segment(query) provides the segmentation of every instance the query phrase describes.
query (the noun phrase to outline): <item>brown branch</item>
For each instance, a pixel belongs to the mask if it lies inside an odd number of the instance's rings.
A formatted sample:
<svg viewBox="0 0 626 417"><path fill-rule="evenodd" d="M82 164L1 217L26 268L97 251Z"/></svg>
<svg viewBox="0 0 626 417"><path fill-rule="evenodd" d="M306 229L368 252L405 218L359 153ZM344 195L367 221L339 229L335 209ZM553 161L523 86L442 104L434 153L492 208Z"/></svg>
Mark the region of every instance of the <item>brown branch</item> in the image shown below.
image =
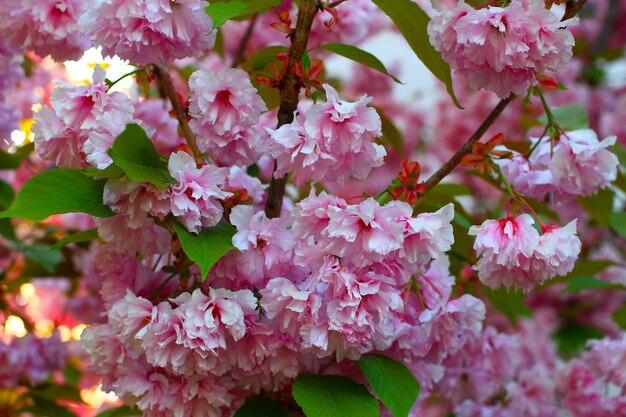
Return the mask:
<svg viewBox="0 0 626 417"><path fill-rule="evenodd" d="M252 36L253 31L257 21L257 15L255 14L251 19L247 29L242 39L232 65L233 68L237 67L243 63L246 59L246 54L245 54L247 46Z"/></svg>
<svg viewBox="0 0 626 417"><path fill-rule="evenodd" d="M278 111L278 121L277 128L292 122L299 100L299 95L302 82L295 73L294 66L303 59L302 57L306 49L313 20L319 9L320 5L318 0L301 0L296 27L291 37L291 46L288 53L288 61L286 70L278 86L281 99ZM265 210L266 215L270 218L280 217L280 215L287 179L287 175L280 178L273 176L269 187ZM274 173L276 170L276 161L274 164Z"/></svg>
<svg viewBox="0 0 626 417"><path fill-rule="evenodd" d="M586 2L586 0L568 0L566 3L566 9L564 15L561 20L563 21L573 17L577 15L578 14L580 10Z"/></svg>
<svg viewBox="0 0 626 417"><path fill-rule="evenodd" d="M478 141L493 124L506 107L515 99L516 95L512 94L510 96L500 101L469 139L446 163L425 182L425 191L419 196L422 197L434 187L454 169L461 161L464 156L471 153L473 144Z"/></svg>
<svg viewBox="0 0 626 417"><path fill-rule="evenodd" d="M180 101L166 66L153 65L152 68L154 74L156 78L159 91L162 98L169 100L171 104L183 135L196 161L201 163L203 160L202 154L197 145L197 141L195 135L191 130L187 118L187 114Z"/></svg>
<svg viewBox="0 0 626 417"><path fill-rule="evenodd" d="M337 0L325 6L325 8L333 8L338 6L348 0Z"/></svg>

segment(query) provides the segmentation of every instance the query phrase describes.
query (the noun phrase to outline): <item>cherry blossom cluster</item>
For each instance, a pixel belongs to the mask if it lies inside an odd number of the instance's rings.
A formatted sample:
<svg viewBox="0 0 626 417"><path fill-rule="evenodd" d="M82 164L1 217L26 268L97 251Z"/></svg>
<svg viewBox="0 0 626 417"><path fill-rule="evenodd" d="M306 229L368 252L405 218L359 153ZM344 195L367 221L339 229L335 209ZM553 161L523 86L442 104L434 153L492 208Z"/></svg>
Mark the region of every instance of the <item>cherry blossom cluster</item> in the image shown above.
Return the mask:
<svg viewBox="0 0 626 417"><path fill-rule="evenodd" d="M8 343L0 342L0 359L3 365L0 374L1 379L0 386L4 388L11 388L21 385L35 385L40 384L47 380L53 372L59 372L64 369L68 356L67 346L61 340L57 332L50 337L46 338L40 338L30 334L20 338L16 338Z"/></svg>
<svg viewBox="0 0 626 417"><path fill-rule="evenodd" d="M594 72L583 59L572 59L575 33L601 30L583 24L578 31L540 0L512 0L479 7L452 1L439 10L417 1L432 17L427 29L433 46L457 74L454 87L466 110L455 109L447 96L425 112L399 102L392 94L393 80L387 73L358 67L348 80L331 80L321 69L327 43L358 44L391 25L376 1L321 2L311 25L306 57L289 69L284 54L268 57L263 73L241 64L261 48L294 43L299 2L288 0L245 21L224 22L219 53L213 50L217 32L202 0L0 0L0 136L19 128L32 134L35 151L18 170L0 170L0 205L6 198L5 182L16 190L39 170L54 166L79 170L103 187L102 202L112 216L99 218L73 213L52 216L43 223L29 222L0 225L0 304L26 320L41 321L66 330L80 323L88 324L81 337L82 354L62 342L58 330L45 339L34 334L0 340L0 387L20 393L58 383L68 385L73 364L85 362L84 385L102 379L102 388L149 417L232 416L249 399L261 394L296 409L290 393L294 381L304 373L347 376L360 383L365 381L355 362L367 354L385 355L405 365L422 388L409 417L605 417L626 415L626 336L619 323L626 296L626 273L623 232L611 219L601 219L588 207L599 190L614 195L614 207L623 207L623 194L612 185L621 175L617 143L626 141L619 117L626 93L604 85L594 90L578 76ZM468 175L459 169L434 188L420 176L448 163L502 97L527 93L527 99L515 101L487 133L507 140L474 143L486 168ZM101 47L103 54L129 60L141 91L114 92L102 66L95 66L92 82L82 86L66 82L58 61L78 58L91 45ZM157 151L163 182L139 182L117 162L111 149L124 129L143 130ZM264 82L283 91L286 71L293 71L304 90L289 124L266 95ZM207 267L185 245L224 229L233 230L222 244L232 248ZM36 252L76 230L98 238L66 244L53 269L32 268ZM587 105L590 129L562 130L548 109L573 103ZM39 310L13 293L33 272L55 277L32 280ZM281 212L274 216L264 209L281 177L288 181ZM596 331L595 340L576 344L577 352L565 352L569 335ZM400 146L389 142L389 124L405 139ZM589 275L573 273L576 262L590 262ZM42 93L39 98L20 93L18 86ZM315 79L303 68L312 57ZM613 36L611 43L623 48L623 40ZM574 281L592 284L578 290ZM96 415L78 410L80 417Z"/></svg>
<svg viewBox="0 0 626 417"><path fill-rule="evenodd" d="M204 11L205 3L201 0L175 0L171 1L153 0L136 0L120 2L113 0L95 0L85 11L78 22L80 29L87 34L94 44L102 46L104 54L115 55L141 65L167 63L179 58L199 55L207 49L212 47L215 41L215 33L212 29L212 20Z"/></svg>
<svg viewBox="0 0 626 417"><path fill-rule="evenodd" d="M59 87L54 90L50 99L51 107L44 107L36 113L34 129L36 148L42 158L54 161L57 166L68 168L85 168L90 164L102 170L112 163L107 151L112 145L116 136L120 134L126 125L133 121L134 108L130 100L125 94L118 92L107 94L108 88L105 83L105 71L98 66L94 71L93 84L86 86L76 86L59 81Z"/></svg>
<svg viewBox="0 0 626 417"><path fill-rule="evenodd" d="M447 329L456 328L459 333L480 327L485 309L481 301L468 295L456 300L449 300L453 280L448 273L448 261L443 254L452 244L452 204L437 212L414 215L407 203L392 202L382 206L371 198L356 204L323 193L310 195L295 206L292 216L270 219L252 206L237 205L230 212L230 222L238 229L232 240L238 251L229 253L216 264L203 286L156 304L148 298L137 296L132 291L147 293L140 287L113 277L118 286L127 286L126 295L110 307L107 325L93 326L84 333L83 344L104 376L106 387L123 395L145 412L176 416L179 411L207 407L217 414L240 405L242 398L262 390L279 390L304 370L313 370L322 363L345 358L357 359L366 352L389 349L394 343L406 345L414 332L424 333L422 356L435 349L446 350L452 342ZM408 286L421 284L426 305L406 311L404 295ZM194 387L200 382L210 391L219 386L223 393L218 401ZM111 349L125 354L100 356ZM161 287L151 294L165 293ZM411 276L416 273L421 275L413 281ZM438 282L444 276L446 284Z"/></svg>
<svg viewBox="0 0 626 417"><path fill-rule="evenodd" d="M5 0L0 3L0 34L3 40L14 48L31 50L43 57L49 54L57 61L61 61L80 58L85 50L91 46L89 39L78 26L78 20L87 10L87 3L80 0L33 0L15 1Z"/></svg>
<svg viewBox="0 0 626 417"><path fill-rule="evenodd" d="M563 68L571 58L574 39L571 33L562 27L568 23L560 23L556 15L546 9L543 0L514 0L506 7L489 6L478 10L461 1L455 8L439 12L430 22L428 29L431 42L444 58L459 75L468 77L470 85L475 89L486 89L494 92L502 99L512 93L520 95L524 94L528 87L535 84L537 75L547 72L554 72Z"/></svg>
<svg viewBox="0 0 626 417"><path fill-rule="evenodd" d="M373 167L381 166L386 153L385 148L379 144L373 143L373 139L381 135L381 121L377 111L366 105L372 101L371 97L363 96L357 101L352 103L340 99L336 90L327 83L324 87L327 99L325 103L314 104L303 115L296 117L291 124L282 126L275 130L267 129L272 140L268 152L275 158L277 165L276 175L283 176L291 172L293 182L297 185L301 185L311 180L324 183L335 182L343 182L348 172L358 179L365 179Z"/></svg>
<svg viewBox="0 0 626 417"><path fill-rule="evenodd" d="M265 104L251 83L247 73L239 69L227 69L218 72L200 71L194 72L189 80L189 87L192 94L190 99L189 112L192 117L190 125L197 137L199 150L209 153L220 165L249 165L257 161L266 142L265 133L258 124L261 113L267 111Z"/></svg>
<svg viewBox="0 0 626 417"><path fill-rule="evenodd" d="M607 148L616 143L616 136L610 136L599 142L597 135L592 129L565 132L561 135L556 143L549 137L533 138L533 145L537 145L528 158L516 152L512 152L512 158L498 161L504 175L514 189L521 193L543 201L549 193L556 202L569 202L579 196L588 196L594 194L599 190L607 187L616 179L619 162L616 155Z"/></svg>
<svg viewBox="0 0 626 417"><path fill-rule="evenodd" d="M534 220L527 213L516 217L509 217L497 220L488 220L479 226L472 226L468 233L476 237L474 248L480 258L474 268L478 271L478 277L485 285L495 288L502 286L520 288L525 291L531 290L534 286L543 284L546 280L569 273L573 268L581 249L581 243L576 234L576 219L563 227L546 227L541 236L533 226Z"/></svg>

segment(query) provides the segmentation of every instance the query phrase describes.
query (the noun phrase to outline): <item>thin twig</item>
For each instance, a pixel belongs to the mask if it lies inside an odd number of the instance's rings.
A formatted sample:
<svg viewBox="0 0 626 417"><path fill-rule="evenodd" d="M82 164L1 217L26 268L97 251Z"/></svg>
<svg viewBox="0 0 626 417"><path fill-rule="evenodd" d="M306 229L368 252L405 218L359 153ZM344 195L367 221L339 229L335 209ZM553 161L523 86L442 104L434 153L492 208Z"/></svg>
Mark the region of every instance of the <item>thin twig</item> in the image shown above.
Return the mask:
<svg viewBox="0 0 626 417"><path fill-rule="evenodd" d="M251 19L247 29L242 39L234 60L232 66L233 68L237 67L243 63L246 59L246 49L249 42L252 36L257 19L256 13Z"/></svg>
<svg viewBox="0 0 626 417"><path fill-rule="evenodd" d="M312 24L315 16L319 9L320 5L318 0L302 0L299 11L296 27L291 37L291 45L288 55L288 61L285 73L278 86L281 98L280 105L278 111L278 121L277 128L293 121L295 112L299 101L299 95L302 82L295 73L294 68L297 63L301 61L307 45ZM287 175L280 178L273 177L268 192L268 197L266 202L265 211L266 215L270 218L280 217L280 215L287 179ZM275 160L274 167L274 172L276 172L277 165Z"/></svg>
<svg viewBox="0 0 626 417"><path fill-rule="evenodd" d="M203 162L202 153L198 148L196 138L189 125L187 118L187 114L182 105L175 89L166 66L152 65L154 76L155 74L160 94L163 98L169 99L184 137L197 162Z"/></svg>
<svg viewBox="0 0 626 417"><path fill-rule="evenodd" d="M338 6L348 0L337 0L325 6L325 8L333 8Z"/></svg>
<svg viewBox="0 0 626 417"><path fill-rule="evenodd" d="M425 191L419 196L422 197L426 194L453 170L461 161L464 156L471 153L473 144L478 141L493 124L506 107L513 101L516 96L512 94L506 98L501 100L464 145L437 171L425 182Z"/></svg>

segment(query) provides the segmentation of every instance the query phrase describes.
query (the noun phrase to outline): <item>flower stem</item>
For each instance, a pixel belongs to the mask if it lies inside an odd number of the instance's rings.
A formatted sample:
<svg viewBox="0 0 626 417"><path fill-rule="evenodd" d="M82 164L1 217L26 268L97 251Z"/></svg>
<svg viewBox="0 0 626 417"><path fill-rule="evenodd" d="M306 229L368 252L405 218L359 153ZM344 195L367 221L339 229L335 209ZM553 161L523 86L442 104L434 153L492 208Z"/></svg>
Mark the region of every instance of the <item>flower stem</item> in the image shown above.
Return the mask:
<svg viewBox="0 0 626 417"><path fill-rule="evenodd" d="M132 75L145 71L145 67L142 67L123 75L117 79L113 81L108 82L108 87L109 89L113 87L116 84L126 78Z"/></svg>

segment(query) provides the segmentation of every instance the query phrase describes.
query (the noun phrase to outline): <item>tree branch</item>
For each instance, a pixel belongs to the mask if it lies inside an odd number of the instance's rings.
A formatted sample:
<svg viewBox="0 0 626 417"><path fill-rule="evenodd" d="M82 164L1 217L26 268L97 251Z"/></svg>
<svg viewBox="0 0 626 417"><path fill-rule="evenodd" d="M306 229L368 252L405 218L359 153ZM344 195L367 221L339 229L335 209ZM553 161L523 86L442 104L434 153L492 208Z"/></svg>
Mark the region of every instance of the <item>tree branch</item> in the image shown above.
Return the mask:
<svg viewBox="0 0 626 417"><path fill-rule="evenodd" d="M577 15L580 10L586 2L586 0L568 0L566 3L566 9L564 15L561 20L563 21L573 17ZM611 12L609 9L609 13Z"/></svg>
<svg viewBox="0 0 626 417"><path fill-rule="evenodd" d="M180 102L168 71L165 66L160 66L156 64L152 66L153 72L155 74L160 94L164 99L169 99L180 127L183 135L196 161L201 163L203 160L202 154L197 145L197 141L195 135L191 130L187 118L187 114Z"/></svg>
<svg viewBox="0 0 626 417"><path fill-rule="evenodd" d="M291 37L291 46L288 53L288 61L286 70L278 86L281 99L278 111L278 121L277 128L292 122L299 100L299 95L302 82L295 73L294 66L303 59L302 57L306 49L313 20L319 9L320 5L318 0L301 0L296 27ZM266 215L270 218L280 217L280 214L287 180L287 176L280 178L273 176L269 187L265 210ZM274 163L274 172L276 172L276 160Z"/></svg>
<svg viewBox="0 0 626 417"><path fill-rule="evenodd" d="M246 49L249 42L252 36L257 19L256 13L251 19L247 29L242 39L232 65L233 68L237 67L243 63L246 59Z"/></svg>
<svg viewBox="0 0 626 417"><path fill-rule="evenodd" d="M425 195L453 170L461 161L464 156L470 154L472 150L472 145L479 140L492 125L508 105L515 99L516 95L513 94L500 101L465 144L437 171L425 182L425 191L419 196L422 197Z"/></svg>

